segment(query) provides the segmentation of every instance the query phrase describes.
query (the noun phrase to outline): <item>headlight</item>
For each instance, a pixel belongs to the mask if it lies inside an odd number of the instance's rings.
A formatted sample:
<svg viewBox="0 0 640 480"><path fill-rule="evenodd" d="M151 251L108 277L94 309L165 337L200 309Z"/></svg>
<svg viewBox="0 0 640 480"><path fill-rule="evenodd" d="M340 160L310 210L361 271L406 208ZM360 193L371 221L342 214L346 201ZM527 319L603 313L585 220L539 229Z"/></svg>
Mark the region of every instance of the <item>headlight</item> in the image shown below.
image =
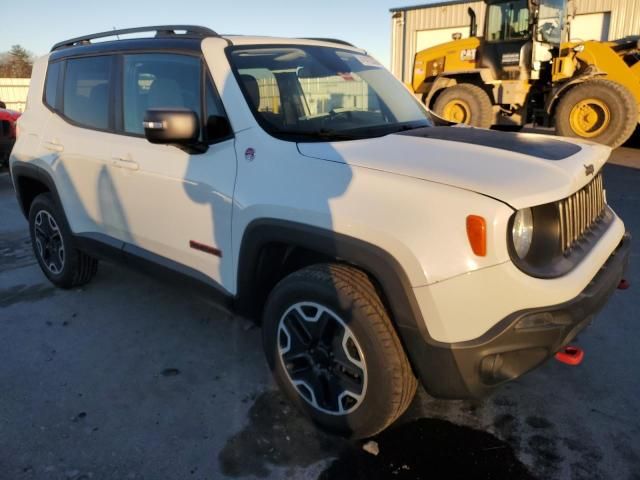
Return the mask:
<svg viewBox="0 0 640 480"><path fill-rule="evenodd" d="M527 255L531 246L533 238L533 216L530 208L526 208L518 211L515 216L513 223L512 232L513 245L518 256L523 260Z"/></svg>
<svg viewBox="0 0 640 480"><path fill-rule="evenodd" d="M432 61L427 64L430 71L431 76L437 76L444 71L445 59L445 57L443 57Z"/></svg>

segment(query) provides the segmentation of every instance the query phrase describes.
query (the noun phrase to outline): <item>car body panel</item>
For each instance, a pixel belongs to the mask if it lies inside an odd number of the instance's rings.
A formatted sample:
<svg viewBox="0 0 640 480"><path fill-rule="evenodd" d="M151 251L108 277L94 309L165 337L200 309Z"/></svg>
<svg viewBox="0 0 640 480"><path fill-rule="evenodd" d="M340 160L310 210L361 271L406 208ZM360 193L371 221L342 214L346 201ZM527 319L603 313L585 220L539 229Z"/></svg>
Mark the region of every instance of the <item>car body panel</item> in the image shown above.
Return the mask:
<svg viewBox="0 0 640 480"><path fill-rule="evenodd" d="M610 153L611 148L593 143L580 143L581 151L562 160L546 160L530 155L487 146L403 135L389 135L381 138L344 142L299 144L300 152L306 156L325 159L421 179L465 189L495 198L508 204L517 209L548 203L567 197L592 180L593 174L586 174L585 166L592 165L597 173L605 163ZM505 134L517 137L523 135L543 144L549 137L531 134Z"/></svg>
<svg viewBox="0 0 640 480"><path fill-rule="evenodd" d="M228 62L227 45L305 44L335 46L330 43L307 40L248 37L208 37L201 42L203 56L227 112L235 138L211 146L206 154L188 154L174 146L152 145L142 138L89 130L71 125L43 105L42 94L48 56L36 61L27 111L19 121L21 131L11 163L27 162L46 170L54 180L74 234L100 233L202 272L231 296L238 294L238 271L244 236L249 226L261 220L279 220L302 224L378 247L396 261L409 283L408 289L420 308L422 325L436 342L459 342L480 336L508 314L520 309L571 300L585 286L613 252L625 229L618 217L590 254L570 273L554 280L534 279L515 267L510 258L507 244L508 226L515 209L553 202L575 193L592 179L585 166L598 173L608 158L609 148L581 141L579 152L559 160L544 160L533 155L490 146L396 134L356 141L303 143L276 139L261 128L248 105ZM487 220L487 256L481 257L472 253L465 226L467 215L480 215ZM213 256L189 248L188 239L219 249L222 256ZM114 168L113 157L125 157L139 164L139 169ZM538 143L550 142L547 136L525 137ZM63 146L62 152L47 149L47 142Z"/></svg>

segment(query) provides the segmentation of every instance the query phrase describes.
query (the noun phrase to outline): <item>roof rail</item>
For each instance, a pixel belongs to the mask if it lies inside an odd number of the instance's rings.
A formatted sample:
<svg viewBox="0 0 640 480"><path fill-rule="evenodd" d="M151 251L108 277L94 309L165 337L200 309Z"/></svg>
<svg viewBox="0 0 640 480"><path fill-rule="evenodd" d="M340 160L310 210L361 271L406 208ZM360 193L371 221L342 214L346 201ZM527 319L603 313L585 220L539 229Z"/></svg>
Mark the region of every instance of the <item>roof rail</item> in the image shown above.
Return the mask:
<svg viewBox="0 0 640 480"><path fill-rule="evenodd" d="M308 37L304 37L303 40L309 40L320 41L324 42L340 44L350 46L356 48L358 48L354 45L346 41L338 39L330 38Z"/></svg>
<svg viewBox="0 0 640 480"><path fill-rule="evenodd" d="M159 26L149 26L107 31L84 36L77 37L57 43L51 49L52 52L62 48L91 43L91 40L128 34L146 32L156 32L156 37L179 35L185 37L197 37L220 36L214 31L205 27L189 25L163 25ZM184 33L176 33L179 31L184 31Z"/></svg>

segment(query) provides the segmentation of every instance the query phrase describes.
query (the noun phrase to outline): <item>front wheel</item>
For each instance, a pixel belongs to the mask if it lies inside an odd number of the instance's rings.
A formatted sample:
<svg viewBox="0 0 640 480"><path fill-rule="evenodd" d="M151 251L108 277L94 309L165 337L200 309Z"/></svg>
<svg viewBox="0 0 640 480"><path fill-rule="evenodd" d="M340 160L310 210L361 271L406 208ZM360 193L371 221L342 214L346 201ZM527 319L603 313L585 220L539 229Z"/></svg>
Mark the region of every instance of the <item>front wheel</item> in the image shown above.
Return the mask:
<svg viewBox="0 0 640 480"><path fill-rule="evenodd" d="M607 145L616 148L626 142L632 135L638 123L638 105L636 99L624 86L612 81L601 79L592 79L574 87L560 99L555 114L556 132L563 136L583 138Z"/></svg>
<svg viewBox="0 0 640 480"><path fill-rule="evenodd" d="M351 267L337 264L326 264L305 268L286 277L274 289L268 299L264 314L263 329L263 343L270 367L280 387L296 406L319 426L329 431L354 438L371 436L383 430L397 419L407 408L415 394L417 383L399 340L383 305L368 277L362 272Z"/></svg>

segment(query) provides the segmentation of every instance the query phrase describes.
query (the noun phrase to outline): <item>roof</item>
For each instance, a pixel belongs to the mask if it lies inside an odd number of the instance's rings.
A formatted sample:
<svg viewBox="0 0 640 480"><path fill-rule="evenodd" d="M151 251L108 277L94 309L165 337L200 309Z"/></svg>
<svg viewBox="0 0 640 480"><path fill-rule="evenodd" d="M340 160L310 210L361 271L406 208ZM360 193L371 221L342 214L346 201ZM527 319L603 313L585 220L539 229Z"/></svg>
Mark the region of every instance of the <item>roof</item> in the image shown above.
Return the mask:
<svg viewBox="0 0 640 480"><path fill-rule="evenodd" d="M431 3L420 4L411 6L399 7L392 8L388 11L393 12L399 12L430 8L446 6L461 4L473 3L474 0L452 0L446 1L439 1Z"/></svg>
<svg viewBox="0 0 640 480"><path fill-rule="evenodd" d="M229 45L237 46L264 45L297 45L324 46L360 52L365 53L362 49L329 39L310 39L231 35L219 35L217 36L205 36L201 38L190 37L170 36L113 40L82 44L56 49L50 55L51 61L82 55L108 54L131 51L147 50L200 53L202 40L206 38L217 38L225 40Z"/></svg>
<svg viewBox="0 0 640 480"><path fill-rule="evenodd" d="M330 38L274 38L270 37L222 35L206 27L190 25L161 25L157 26L138 27L100 32L73 38L55 44L51 50L53 58L60 58L77 52L88 53L104 53L108 51L129 50L137 48L174 49L194 49L204 38L222 38L229 44L243 45L256 44L269 44L334 45L339 44L354 49L358 49L346 41ZM155 36L150 38L125 38L120 41L120 35L147 33L155 32ZM117 40L95 42L94 40L117 37Z"/></svg>
<svg viewBox="0 0 640 480"><path fill-rule="evenodd" d="M221 35L222 38L231 42L234 46L255 45L307 45L330 46L334 47L338 46L345 49L363 51L363 50L355 46L348 44L342 40L323 38L295 38L279 37L257 36L229 35Z"/></svg>

